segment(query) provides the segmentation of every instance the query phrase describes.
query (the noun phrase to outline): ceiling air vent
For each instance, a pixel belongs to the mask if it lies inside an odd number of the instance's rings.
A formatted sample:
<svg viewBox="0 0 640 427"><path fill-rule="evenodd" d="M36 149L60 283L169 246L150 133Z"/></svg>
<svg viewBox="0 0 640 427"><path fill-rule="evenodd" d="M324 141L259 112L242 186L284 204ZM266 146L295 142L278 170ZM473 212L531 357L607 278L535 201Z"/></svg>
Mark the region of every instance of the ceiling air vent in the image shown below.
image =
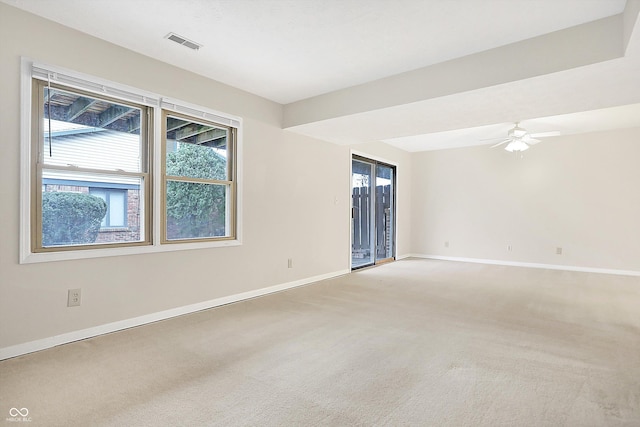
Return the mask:
<svg viewBox="0 0 640 427"><path fill-rule="evenodd" d="M171 32L164 37L166 38L177 43L187 47L193 50L199 50L202 46L202 45L195 42L189 40L181 36Z"/></svg>

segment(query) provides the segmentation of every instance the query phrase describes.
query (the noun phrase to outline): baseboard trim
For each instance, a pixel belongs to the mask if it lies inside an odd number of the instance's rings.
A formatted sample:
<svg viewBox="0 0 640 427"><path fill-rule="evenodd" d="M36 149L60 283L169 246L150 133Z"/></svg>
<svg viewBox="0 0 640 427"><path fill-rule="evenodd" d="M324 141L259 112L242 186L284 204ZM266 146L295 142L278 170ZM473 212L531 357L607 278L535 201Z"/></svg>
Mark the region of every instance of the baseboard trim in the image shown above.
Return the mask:
<svg viewBox="0 0 640 427"><path fill-rule="evenodd" d="M511 266L532 268L547 269L570 271L584 272L631 276L636 276L640 277L640 271L608 269L574 266L550 264L532 263L518 262L498 260L443 256L423 254L412 254L411 257L418 258L439 260L463 262L497 265Z"/></svg>
<svg viewBox="0 0 640 427"><path fill-rule="evenodd" d="M336 277L350 273L350 270L346 269L281 284L206 301L124 320L41 339L3 348L0 348L0 360L7 359L93 337L151 323L195 312L274 293Z"/></svg>

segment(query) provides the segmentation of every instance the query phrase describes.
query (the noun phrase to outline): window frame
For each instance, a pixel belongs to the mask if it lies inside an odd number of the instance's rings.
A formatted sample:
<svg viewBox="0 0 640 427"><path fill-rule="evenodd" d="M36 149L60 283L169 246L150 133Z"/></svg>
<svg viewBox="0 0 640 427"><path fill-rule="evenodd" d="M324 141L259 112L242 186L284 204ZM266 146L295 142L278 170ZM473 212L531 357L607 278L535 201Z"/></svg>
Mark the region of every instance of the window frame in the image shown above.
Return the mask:
<svg viewBox="0 0 640 427"><path fill-rule="evenodd" d="M165 97L158 94L56 66L36 62L29 58L21 57L20 100L20 232L19 263L23 264L92 258L236 246L242 245L242 143L243 137L242 118L183 101ZM74 91L83 91L92 96L112 98L117 101L143 105L149 108L149 148L148 157L149 191L144 194L149 197L146 206L148 243L135 242L115 245L101 244L85 246L55 247L45 251L34 251L32 244L34 238L33 225L36 220L35 212L38 202L33 190L34 183L39 182L33 162L33 131L37 132L37 120L33 121L33 92L34 80L47 80ZM162 242L162 158L161 153L163 140L161 116L163 110L187 115L190 119L199 118L235 128L234 197L233 203L235 210L233 216L235 236L205 241Z"/></svg>
<svg viewBox="0 0 640 427"><path fill-rule="evenodd" d="M88 250L98 248L104 249L116 247L151 245L151 228L152 212L150 208L152 201L152 179L150 158L153 158L153 144L151 140L149 129L153 128L152 120L153 116L148 107L130 102L54 83L32 78L32 89L31 108L32 116L31 141L32 197L31 204L36 208L31 210L31 252L36 253ZM143 184L140 189L143 209L143 217L140 223L140 240L128 242L84 244L60 246L44 246L42 232L42 195L43 173L46 169L104 175L137 177L142 179ZM43 162L45 142L44 121L44 89L49 87L110 102L127 105L141 110L140 127L141 153L140 172L134 172L116 171L69 166L48 166Z"/></svg>
<svg viewBox="0 0 640 427"><path fill-rule="evenodd" d="M236 159L237 131L235 127L215 122L211 120L203 120L188 114L162 109L161 114L161 134L160 143L161 159L160 163L161 169L161 223L160 244L181 244L187 242L209 242L231 240L236 239L236 191ZM227 180L208 179L168 176L166 172L167 146L167 120L170 116L194 123L222 128L228 130L227 145ZM167 235L168 220L167 215L167 185L168 181L199 183L209 185L218 185L226 187L225 207L226 211L226 221L225 228L229 232L224 236L219 236L192 238L169 239Z"/></svg>

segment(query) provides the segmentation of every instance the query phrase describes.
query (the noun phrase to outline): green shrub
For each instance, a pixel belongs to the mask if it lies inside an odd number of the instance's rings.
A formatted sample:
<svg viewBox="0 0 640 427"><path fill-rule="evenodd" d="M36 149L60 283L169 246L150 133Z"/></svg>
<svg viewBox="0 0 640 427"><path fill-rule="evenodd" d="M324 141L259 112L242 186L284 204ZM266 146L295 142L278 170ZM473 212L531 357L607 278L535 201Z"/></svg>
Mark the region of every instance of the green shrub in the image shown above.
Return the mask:
<svg viewBox="0 0 640 427"><path fill-rule="evenodd" d="M175 181L168 181L167 186L167 235L169 239L206 237L224 234L225 220L225 198L226 190L223 186L207 184ZM208 148L198 146L194 144L181 144L177 151L167 154L166 167L167 175L226 180L226 160Z"/></svg>
<svg viewBox="0 0 640 427"><path fill-rule="evenodd" d="M43 246L75 245L80 244L89 244L95 242L103 219L107 210L106 202L98 197L83 193L63 192L43 192L42 230Z"/></svg>

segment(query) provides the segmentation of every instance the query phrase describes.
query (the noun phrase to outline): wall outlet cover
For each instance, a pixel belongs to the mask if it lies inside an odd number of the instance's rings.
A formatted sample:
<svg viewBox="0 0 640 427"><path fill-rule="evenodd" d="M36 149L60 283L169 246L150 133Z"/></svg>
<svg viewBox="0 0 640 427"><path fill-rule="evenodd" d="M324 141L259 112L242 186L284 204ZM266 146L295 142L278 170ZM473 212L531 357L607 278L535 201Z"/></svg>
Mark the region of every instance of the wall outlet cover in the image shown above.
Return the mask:
<svg viewBox="0 0 640 427"><path fill-rule="evenodd" d="M69 289L68 292L68 297L67 306L70 307L80 306L81 304L81 289Z"/></svg>

